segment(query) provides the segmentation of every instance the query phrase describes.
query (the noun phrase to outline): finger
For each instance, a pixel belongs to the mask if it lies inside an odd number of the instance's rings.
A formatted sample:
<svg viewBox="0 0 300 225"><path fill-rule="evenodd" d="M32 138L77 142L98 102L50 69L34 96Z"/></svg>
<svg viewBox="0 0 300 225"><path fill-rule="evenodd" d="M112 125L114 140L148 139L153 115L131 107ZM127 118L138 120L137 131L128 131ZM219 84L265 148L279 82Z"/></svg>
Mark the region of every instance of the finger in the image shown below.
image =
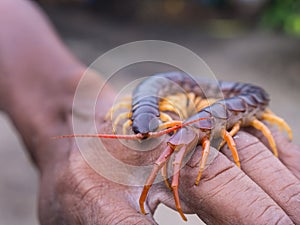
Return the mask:
<svg viewBox="0 0 300 225"><path fill-rule="evenodd" d="M194 184L198 171L198 163L194 160L200 158L200 151L197 149L192 159L181 172L182 176L180 188L180 195L182 199L188 207L194 210L201 219L208 224L293 224L285 212L256 184L222 154L218 154L209 166L205 170L202 176L199 186L195 186ZM212 148L212 152L217 151Z"/></svg>
<svg viewBox="0 0 300 225"><path fill-rule="evenodd" d="M279 131L276 127L272 126L271 125L270 129L275 140L277 147L279 155L279 158L286 167L299 179L300 179L300 147L289 141L286 135ZM251 128L247 128L246 131L252 134L258 138L260 140L267 146L269 147L268 142L264 136L259 132L256 130Z"/></svg>
<svg viewBox="0 0 300 225"><path fill-rule="evenodd" d="M241 163L241 167L244 172L257 184L283 209L296 224L300 224L300 206L299 202L300 198L300 182L273 154L255 137L245 132L240 131L236 136L235 140L239 154ZM231 158L230 150L226 146L222 150L227 156Z"/></svg>
<svg viewBox="0 0 300 225"><path fill-rule="evenodd" d="M146 199L146 204L149 209L149 212L154 213L158 205L161 203L175 210L176 210L176 207L173 193L172 192L164 183L165 182L159 182L161 183L154 184L152 188L150 189L147 200ZM188 207L184 202L181 202L181 206L183 211L188 214L194 214L193 210ZM179 221L181 219L179 214L178 213L178 217Z"/></svg>

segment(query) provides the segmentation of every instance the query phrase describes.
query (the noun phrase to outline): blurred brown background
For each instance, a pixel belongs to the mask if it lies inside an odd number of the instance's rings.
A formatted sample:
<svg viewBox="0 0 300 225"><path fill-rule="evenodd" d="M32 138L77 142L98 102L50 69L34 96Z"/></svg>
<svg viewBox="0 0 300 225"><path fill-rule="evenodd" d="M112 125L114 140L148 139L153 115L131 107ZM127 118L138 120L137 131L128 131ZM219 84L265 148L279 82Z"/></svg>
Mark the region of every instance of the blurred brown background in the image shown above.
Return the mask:
<svg viewBox="0 0 300 225"><path fill-rule="evenodd" d="M64 42L79 59L88 65L105 52L124 43L140 40L154 39L174 42L190 49L204 59L219 79L254 83L265 88L270 93L272 110L285 119L293 129L296 143L300 144L300 118L299 114L300 106L300 44L300 8L299 1L252 1L234 0L230 1L214 0L166 0L156 1L144 0L122 1L118 0L108 1L84 0L40 0L39 3L50 18ZM5 115L1 114L0 121L1 142L0 159L0 224L11 225L17 224L30 225L38 224L37 212L38 175L30 163L19 140L18 135ZM188 223L183 223L176 212L160 207L155 216L160 224L199 224L199 220L195 216L189 217ZM144 67L139 67L141 73ZM130 70L124 72L130 75Z"/></svg>

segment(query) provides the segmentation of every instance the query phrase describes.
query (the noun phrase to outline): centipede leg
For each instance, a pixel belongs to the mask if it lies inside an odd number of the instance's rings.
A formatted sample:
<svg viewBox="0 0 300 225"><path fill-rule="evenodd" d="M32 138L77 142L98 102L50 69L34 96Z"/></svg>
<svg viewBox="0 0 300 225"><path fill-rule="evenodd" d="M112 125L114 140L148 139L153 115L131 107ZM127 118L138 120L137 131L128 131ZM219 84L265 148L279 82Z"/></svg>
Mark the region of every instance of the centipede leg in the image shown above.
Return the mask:
<svg viewBox="0 0 300 225"><path fill-rule="evenodd" d="M168 122L173 120L171 116L170 117L167 113L161 112L160 113L160 119L164 122Z"/></svg>
<svg viewBox="0 0 300 225"><path fill-rule="evenodd" d="M123 124L122 128L123 130L123 134L124 134L128 133L126 132L128 127L132 125L132 120L128 120Z"/></svg>
<svg viewBox="0 0 300 225"><path fill-rule="evenodd" d="M183 158L185 154L186 147L183 147L176 153L174 163L173 161L173 166L174 172L172 182L172 188L175 201L175 205L177 210L181 216L184 221L187 221L187 219L183 213L183 211L182 211L179 197L178 188L179 182L180 170Z"/></svg>
<svg viewBox="0 0 300 225"><path fill-rule="evenodd" d="M131 102L127 103L128 102L120 102L118 103L109 110L105 117L105 119L107 119L111 116L112 116L114 112L121 108L125 108L129 110L131 109Z"/></svg>
<svg viewBox="0 0 300 225"><path fill-rule="evenodd" d="M273 124L277 124L278 125L280 129L285 129L288 134L290 141L294 138L293 137L292 131L288 124L281 118L272 113L268 112L266 112L262 114L262 119L267 121Z"/></svg>
<svg viewBox="0 0 300 225"><path fill-rule="evenodd" d="M235 141L234 140L230 133L224 129L223 129L221 133L222 134L222 138L227 142L228 146L232 153L235 164L240 168L240 162L238 154L236 147Z"/></svg>
<svg viewBox="0 0 300 225"><path fill-rule="evenodd" d="M194 99L193 96L195 97L194 93L190 93L187 95L183 93L177 93L176 95L167 97L166 100L162 101L160 105L160 111L169 111L174 112L182 118L188 118L189 112L189 108L194 104L192 104Z"/></svg>
<svg viewBox="0 0 300 225"><path fill-rule="evenodd" d="M172 190L172 188L168 181L168 177L167 168L168 161L166 161L166 162L162 168L161 170L161 174L165 183L165 184L168 188L168 189Z"/></svg>
<svg viewBox="0 0 300 225"><path fill-rule="evenodd" d="M208 99L201 99L201 100L196 106L197 111L199 111L204 108L210 105L211 105L219 99L210 98Z"/></svg>
<svg viewBox="0 0 300 225"><path fill-rule="evenodd" d="M163 123L159 125L159 130L162 130L167 128L176 126L180 126L182 125L182 121L181 121L173 120L175 121L171 121Z"/></svg>
<svg viewBox="0 0 300 225"><path fill-rule="evenodd" d="M197 177L195 183L195 184L197 187L199 183L203 172L204 171L208 156L209 156L210 148L210 141L207 137L203 139L201 143L202 143L202 157L201 157L199 169Z"/></svg>
<svg viewBox="0 0 300 225"><path fill-rule="evenodd" d="M154 181L157 176L157 175L160 170L164 165L170 157L174 151L174 150L172 147L168 146L163 152L160 156L156 161L152 170L152 171L146 181L140 197L139 202L140 209L143 214L146 214L144 206L145 201L147 197L148 192Z"/></svg>
<svg viewBox="0 0 300 225"><path fill-rule="evenodd" d="M194 114L199 111L197 108L197 106L204 100L199 96L197 96L192 92L188 94L188 99L186 109L187 107L187 112L189 112L189 114Z"/></svg>
<svg viewBox="0 0 300 225"><path fill-rule="evenodd" d="M252 126L258 130L260 130L267 139L273 152L276 157L278 157L278 154L275 142L273 137L270 131L267 126L266 127L263 123L256 119L255 119L251 121L250 124Z"/></svg>
<svg viewBox="0 0 300 225"><path fill-rule="evenodd" d="M194 104L197 108L198 103L199 105L200 103L202 99L202 98L198 96L199 97L196 97L194 101Z"/></svg>
<svg viewBox="0 0 300 225"><path fill-rule="evenodd" d="M114 128L119 124L120 120L125 119L127 119L131 117L131 113L125 112L120 114L116 117L116 118L113 123L113 128Z"/></svg>
<svg viewBox="0 0 300 225"><path fill-rule="evenodd" d="M194 107L196 97L195 93L191 92L187 94L186 101L186 106L184 106L188 109L186 110L190 112L192 107Z"/></svg>
<svg viewBox="0 0 300 225"><path fill-rule="evenodd" d="M187 95L188 98L186 99L190 102L187 103L191 102L195 102L196 96L194 92L191 92L187 94Z"/></svg>
<svg viewBox="0 0 300 225"><path fill-rule="evenodd" d="M184 114L184 113L176 107L175 107L169 103L170 104L165 103L161 103L163 104L160 104L159 109L161 111L167 111L174 112L180 117L184 117L185 119Z"/></svg>
<svg viewBox="0 0 300 225"><path fill-rule="evenodd" d="M241 123L240 121L236 123L229 132L230 136L233 136L231 137L235 136L240 129L240 125ZM224 145L226 142L226 140L223 140L220 144L218 148L219 149L221 149Z"/></svg>

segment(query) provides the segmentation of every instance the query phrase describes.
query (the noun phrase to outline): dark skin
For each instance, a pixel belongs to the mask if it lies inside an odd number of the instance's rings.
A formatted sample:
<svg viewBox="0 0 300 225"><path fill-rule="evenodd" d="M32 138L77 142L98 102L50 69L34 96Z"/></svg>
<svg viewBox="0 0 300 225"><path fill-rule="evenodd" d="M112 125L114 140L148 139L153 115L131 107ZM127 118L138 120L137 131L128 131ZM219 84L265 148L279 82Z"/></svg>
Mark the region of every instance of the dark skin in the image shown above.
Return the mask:
<svg viewBox="0 0 300 225"><path fill-rule="evenodd" d="M150 213L146 216L139 213L138 200L143 187L121 185L103 177L90 168L79 152L73 139L51 140L53 136L72 133L72 103L76 87L86 67L76 60L62 44L38 8L28 1L19 1L1 0L0 5L0 93L0 108L8 114L19 132L29 154L40 173L39 218L41 224L156 224L152 216L158 204L162 203L174 209L173 193L162 183L155 184L150 190L146 204L146 211ZM188 213L195 213L208 224L300 224L300 209L299 205L300 191L300 148L288 141L285 135L274 129L272 131L278 147L279 160L273 156L261 134L251 129L237 133L236 143L241 161L242 171L232 163L231 153L226 146L221 151L205 171L199 186L195 186L194 182L197 175L201 148L195 152L192 158L182 170L179 189L183 210ZM151 163L160 153L162 149L156 149L150 152L134 154L115 140L105 140L112 143L109 150L122 159L126 154L126 161L136 165ZM109 122L104 122L103 117L113 100L113 91L108 87L103 91L106 101L98 104L98 118L100 130L109 132L111 126ZM93 79L88 89L92 89ZM81 117L83 124L85 118Z"/></svg>

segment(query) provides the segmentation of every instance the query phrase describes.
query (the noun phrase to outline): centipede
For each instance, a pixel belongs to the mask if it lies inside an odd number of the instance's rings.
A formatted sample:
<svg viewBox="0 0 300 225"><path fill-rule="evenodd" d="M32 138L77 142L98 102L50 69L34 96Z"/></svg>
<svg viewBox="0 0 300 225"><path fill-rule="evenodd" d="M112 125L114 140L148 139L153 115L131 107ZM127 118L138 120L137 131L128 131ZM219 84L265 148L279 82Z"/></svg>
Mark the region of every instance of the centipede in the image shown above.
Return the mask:
<svg viewBox="0 0 300 225"><path fill-rule="evenodd" d="M182 210L178 191L180 171L184 157L198 145L202 145L202 156L200 160L198 174L195 180L195 185L199 184L208 159L212 139L218 137L223 140L215 148L220 149L223 145L227 144L232 154L235 165L241 167L235 142L233 138L241 128L251 126L260 131L267 138L270 148L274 155L279 157L274 139L269 129L262 121L266 121L272 124L276 124L281 129L285 130L292 141L292 132L288 124L281 118L276 115L268 108L270 100L268 93L262 88L256 85L238 82L199 80L183 72L177 72L162 73L151 76L139 84L132 92L131 102L122 102L111 108L108 115L123 107L128 108L131 112L121 113L112 124L117 125L123 119L127 119L123 126L123 134L75 134L58 136L54 138L92 137L99 138L115 138L131 140L140 140L159 137L165 134L171 134L166 142L166 146L154 164L152 171L146 180L139 201L140 213L147 214L144 205L149 191L160 170L167 186L172 190L176 208L183 220L187 220ZM172 155L174 155L171 184L167 181L166 166ZM185 104L173 105L168 102L169 96L185 96ZM181 110L183 120L174 120L167 112L179 114ZM133 134L125 134L128 128L132 129ZM190 102L194 104L190 108Z"/></svg>

